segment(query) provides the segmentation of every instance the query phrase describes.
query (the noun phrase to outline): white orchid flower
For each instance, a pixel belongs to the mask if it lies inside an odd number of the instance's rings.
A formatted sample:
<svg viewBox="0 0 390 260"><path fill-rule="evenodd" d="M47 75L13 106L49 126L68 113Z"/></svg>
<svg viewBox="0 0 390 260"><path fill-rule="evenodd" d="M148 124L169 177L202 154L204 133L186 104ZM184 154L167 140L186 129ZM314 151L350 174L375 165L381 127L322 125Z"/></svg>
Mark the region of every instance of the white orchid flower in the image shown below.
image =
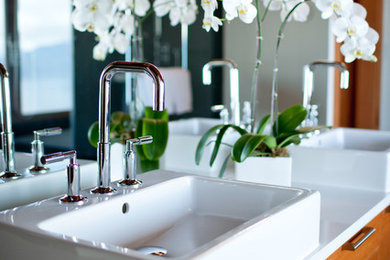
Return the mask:
<svg viewBox="0 0 390 260"><path fill-rule="evenodd" d="M168 14L171 9L173 5L173 1L171 0L156 0L153 4L153 8L155 12L155 14L159 17L166 16L164 15Z"/></svg>
<svg viewBox="0 0 390 260"><path fill-rule="evenodd" d="M212 16L207 16L209 17L204 17L203 22L202 28L209 32L211 28L216 32L218 32L219 28L219 26L222 26L222 22L218 17Z"/></svg>
<svg viewBox="0 0 390 260"><path fill-rule="evenodd" d="M100 35L107 31L111 24L112 20L110 15L112 8L112 1L100 0L89 0L83 1L79 0L74 2L76 8L72 13L72 22L76 30L94 32L98 35Z"/></svg>
<svg viewBox="0 0 390 260"><path fill-rule="evenodd" d="M150 0L115 0L115 6L116 4L118 10L121 11L132 10L134 7L134 13L138 16L142 17L146 15L147 11L149 10L151 5L149 1ZM112 1L113 0L104 0L108 2Z"/></svg>
<svg viewBox="0 0 390 260"><path fill-rule="evenodd" d="M251 0L224 0L223 3L223 7L226 13L226 19L228 20L232 20L237 17L238 17L245 23L252 23L257 14L257 10L255 6L253 5Z"/></svg>
<svg viewBox="0 0 390 260"><path fill-rule="evenodd" d="M124 55L127 49L130 45L130 38L125 35L125 34L118 32L119 33L115 33L112 37L112 42L113 46L117 52Z"/></svg>
<svg viewBox="0 0 390 260"><path fill-rule="evenodd" d="M205 16L212 16L213 12L214 14L215 9L217 9L218 5L217 0L202 0L201 2L201 6L205 12Z"/></svg>
<svg viewBox="0 0 390 260"><path fill-rule="evenodd" d="M362 5L357 3L353 3L352 12L352 14L350 15L358 16L362 18L362 19L366 19L367 14L367 10Z"/></svg>
<svg viewBox="0 0 390 260"><path fill-rule="evenodd" d="M125 33L126 37L130 38L131 35L133 35L135 29L135 25L134 16L130 14L126 14L125 12L120 18L118 22L117 29L122 31Z"/></svg>
<svg viewBox="0 0 390 260"><path fill-rule="evenodd" d="M290 17L289 17L288 21L290 21L293 19L296 21L300 22L304 22L306 21L310 11L310 7L307 3L303 2L295 9ZM284 21L289 12L298 4L303 1L301 0L290 0L292 1L285 2L285 3L282 8L280 15L281 16L281 20Z"/></svg>
<svg viewBox="0 0 390 260"><path fill-rule="evenodd" d="M190 5L183 9L182 10L181 24L188 25L193 24L196 20L197 6L191 5Z"/></svg>
<svg viewBox="0 0 390 260"><path fill-rule="evenodd" d="M105 33L98 36L97 35L98 42L99 43L95 45L93 49L93 58L96 60L103 60L105 59L107 54L110 53L112 53L114 50L112 35L107 30Z"/></svg>
<svg viewBox="0 0 390 260"><path fill-rule="evenodd" d="M323 19L327 19L331 17L334 13L341 16L347 16L352 12L353 6L353 0L316 0L315 3L316 7L322 12L321 16Z"/></svg>
<svg viewBox="0 0 390 260"><path fill-rule="evenodd" d="M336 37L336 41L340 43L340 42L344 41L347 37L358 37L360 38L367 34L369 27L368 23L362 18L358 16L353 16L349 19L344 17L337 18L332 27L332 31L335 35Z"/></svg>
<svg viewBox="0 0 390 260"><path fill-rule="evenodd" d="M283 0L263 0L263 3L266 8L269 4L269 10L274 11L278 11L282 9L284 1ZM269 2L271 1L271 3Z"/></svg>
<svg viewBox="0 0 390 260"><path fill-rule="evenodd" d="M367 33L364 37L358 38L357 37L351 38L347 38L344 43L340 48L341 53L345 56L345 62L349 63L354 61L356 59L360 59L370 61L378 61L374 54L375 50L375 46L379 39L379 36L377 32L370 27Z"/></svg>

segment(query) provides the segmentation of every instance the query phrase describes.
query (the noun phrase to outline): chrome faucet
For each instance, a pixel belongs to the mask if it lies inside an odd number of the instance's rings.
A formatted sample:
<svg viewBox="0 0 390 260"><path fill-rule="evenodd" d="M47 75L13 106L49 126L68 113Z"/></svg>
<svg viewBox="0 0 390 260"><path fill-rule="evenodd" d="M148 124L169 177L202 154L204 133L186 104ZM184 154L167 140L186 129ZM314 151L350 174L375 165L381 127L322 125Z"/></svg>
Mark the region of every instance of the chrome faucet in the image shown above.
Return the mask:
<svg viewBox="0 0 390 260"><path fill-rule="evenodd" d="M76 151L72 151L64 152L60 152L42 156L40 160L42 165L47 164L58 162L69 159L69 163L67 166L67 194L60 198L59 201L61 203L69 203L82 204L88 199L80 194L80 167L78 163L77 165L77 160Z"/></svg>
<svg viewBox="0 0 390 260"><path fill-rule="evenodd" d="M320 61L315 61L311 63L304 66L303 72L304 76L303 89L303 106L308 110L308 116L302 125L307 126L315 126L318 119L316 118L318 114L318 105L312 105L311 103L312 93L313 95L314 69L317 67L335 67L341 71L340 82L340 89L348 89L349 85L349 72L344 64L340 62Z"/></svg>
<svg viewBox="0 0 390 260"><path fill-rule="evenodd" d="M232 60L224 59L218 59L210 61L203 66L202 76L204 85L211 85L211 68L221 66L226 66L229 68L230 80L230 107L232 115L231 118L231 123L232 123L238 126L240 125L240 113L239 90L239 74L238 67Z"/></svg>
<svg viewBox="0 0 390 260"><path fill-rule="evenodd" d="M1 134L2 148L2 158L4 165L4 170L0 174L0 178L17 178L22 175L18 174L15 168L15 160L14 155L15 149L14 138L14 134L12 130L11 105L10 96L9 75L5 67L0 63L1 89L1 116L2 130Z"/></svg>
<svg viewBox="0 0 390 260"><path fill-rule="evenodd" d="M31 143L31 149L33 160L33 164L32 166L28 168L28 171L33 174L38 173L46 173L49 169L42 164L41 162L41 158L44 154L44 143L41 139L41 137L45 136L49 136L60 135L62 132L62 128L58 127L53 127L55 128L48 128L40 130L33 131L34 137L33 141Z"/></svg>
<svg viewBox="0 0 390 260"><path fill-rule="evenodd" d="M99 137L97 145L98 177L97 187L90 192L95 193L102 193L100 194L109 193L116 191L110 187L110 140L109 136L110 130L110 108L111 80L116 73L121 72L125 72L144 73L150 76L154 80L153 99L153 110L163 111L165 106L164 103L165 87L163 78L157 67L150 63L130 62L117 61L109 64L101 73L99 87Z"/></svg>
<svg viewBox="0 0 390 260"><path fill-rule="evenodd" d="M141 136L143 137L139 137L132 139L130 139L126 140L126 146L124 154L124 179L118 183L120 184L118 185L126 186L130 186L136 189L142 185L142 181L137 179L136 176L136 154L135 147L136 145L140 145L149 144L153 142L153 137L151 136Z"/></svg>

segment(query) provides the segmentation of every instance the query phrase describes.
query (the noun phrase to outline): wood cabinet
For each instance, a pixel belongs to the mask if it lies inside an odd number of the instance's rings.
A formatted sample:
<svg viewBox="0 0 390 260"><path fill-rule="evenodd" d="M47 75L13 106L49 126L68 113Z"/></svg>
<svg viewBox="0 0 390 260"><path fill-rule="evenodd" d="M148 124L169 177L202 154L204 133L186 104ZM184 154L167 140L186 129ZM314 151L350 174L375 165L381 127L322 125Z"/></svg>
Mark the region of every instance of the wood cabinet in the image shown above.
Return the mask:
<svg viewBox="0 0 390 260"><path fill-rule="evenodd" d="M379 214L361 230L342 246L333 253L328 259L329 260L389 260L390 258L390 207Z"/></svg>

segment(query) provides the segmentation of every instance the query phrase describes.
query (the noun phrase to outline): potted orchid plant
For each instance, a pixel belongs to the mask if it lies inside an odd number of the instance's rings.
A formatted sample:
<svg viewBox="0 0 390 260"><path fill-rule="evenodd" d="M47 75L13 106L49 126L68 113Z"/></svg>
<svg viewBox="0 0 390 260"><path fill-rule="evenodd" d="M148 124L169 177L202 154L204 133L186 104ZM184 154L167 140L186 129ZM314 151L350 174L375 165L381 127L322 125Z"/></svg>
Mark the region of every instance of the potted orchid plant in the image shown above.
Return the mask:
<svg viewBox="0 0 390 260"><path fill-rule="evenodd" d="M226 158L220 173L221 178L230 158L236 162L236 175L240 172L248 172L248 168L241 167L254 158L275 158L288 156L287 146L291 144L299 144L304 133L309 133L323 127L313 128L298 128L301 123L305 118L308 112L301 106L294 106L279 114L278 109L278 83L277 79L279 50L287 22L294 20L300 22L306 21L310 10L309 2L313 2L316 8L320 10L322 19L332 19L332 32L336 37L336 41L342 44L340 48L341 52L345 57L345 62L352 62L356 59L360 59L373 62L378 61L374 53L379 36L375 30L371 28L365 20L367 13L363 6L350 0L263 0L264 9L262 13L261 0L257 0L253 5L251 0L222 0L222 6L225 12L225 18L214 17L214 12L219 6L216 0L202 1L202 7L204 11L203 28L207 31L213 30L218 32L219 26L223 26L223 21L231 21L237 17L245 23L252 23L256 18L257 28L257 50L252 80L251 97L251 125L249 131L237 125L220 125L213 127L206 132L200 141L196 151L195 160L198 164L202 156L203 150L206 145L215 144L210 160L210 167L217 156L220 145L229 145L222 142L223 137L231 128L242 136L231 146L232 150L231 155ZM259 126L255 129L255 99L258 86L259 72L261 64L262 40L262 22L266 19L268 11L279 11L282 21L277 34L276 50L274 58L271 105L271 110L269 115L260 120ZM268 123L271 127L271 134L264 136L263 131ZM260 160L256 160L255 167L260 170ZM282 164L274 159L273 167ZM278 183L288 185L289 180ZM260 174L258 169L253 175ZM276 184L273 179L271 183Z"/></svg>

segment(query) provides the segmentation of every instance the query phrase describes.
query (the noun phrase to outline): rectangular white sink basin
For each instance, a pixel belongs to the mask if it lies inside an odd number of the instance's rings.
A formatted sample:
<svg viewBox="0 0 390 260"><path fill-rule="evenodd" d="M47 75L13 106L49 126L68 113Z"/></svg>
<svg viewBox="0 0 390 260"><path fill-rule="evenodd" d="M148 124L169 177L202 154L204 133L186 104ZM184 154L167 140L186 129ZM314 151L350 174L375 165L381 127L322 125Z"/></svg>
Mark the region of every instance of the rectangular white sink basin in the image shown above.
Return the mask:
<svg viewBox="0 0 390 260"><path fill-rule="evenodd" d="M226 156L229 155L231 149L223 145L221 145L219 153L212 167L209 166L209 161L213 148L213 144L206 147L201 161L199 165L196 165L195 160L195 152L198 144L203 134L212 127L221 123L220 119L200 118L192 118L169 122L169 135L167 147L163 156L160 161L161 167L162 169L179 171L209 176L217 176ZM229 138L227 134L223 141L229 143L234 143L234 138L238 139L239 136L233 134Z"/></svg>
<svg viewBox="0 0 390 260"><path fill-rule="evenodd" d="M0 183L0 210L3 210L23 205L40 200L60 195L65 193L67 188L66 162L58 162L48 166L50 170L49 172L42 174L35 174L37 175L28 174L18 179L1 179L4 183ZM97 182L97 164L95 161L87 160L78 160L78 162L81 166L81 187L84 188L95 186ZM16 170L20 173L24 173L32 164L33 160L31 154L27 153L15 152L15 162ZM122 177L122 173L113 173L113 180L118 180Z"/></svg>
<svg viewBox="0 0 390 260"><path fill-rule="evenodd" d="M165 257L175 259L302 259L318 246L319 236L320 193L302 189L273 186L222 180L198 176L184 176L178 173L163 171L153 171L142 175L145 187L135 191L119 187L117 193L110 196L94 195L84 192L89 199L87 203L81 206L69 205L59 205L57 199L48 200L0 213L0 250L7 259L29 256L38 259L52 259L51 250L41 250L39 246L50 244L50 248L55 248L56 256L60 256L64 259L158 259L141 253L135 250L146 246L159 246L169 251Z"/></svg>
<svg viewBox="0 0 390 260"><path fill-rule="evenodd" d="M385 192L390 192L390 132L371 130L347 128L336 128L312 137L304 141L301 146L291 147L290 152L293 159L292 172L293 182L300 182L360 189Z"/></svg>

